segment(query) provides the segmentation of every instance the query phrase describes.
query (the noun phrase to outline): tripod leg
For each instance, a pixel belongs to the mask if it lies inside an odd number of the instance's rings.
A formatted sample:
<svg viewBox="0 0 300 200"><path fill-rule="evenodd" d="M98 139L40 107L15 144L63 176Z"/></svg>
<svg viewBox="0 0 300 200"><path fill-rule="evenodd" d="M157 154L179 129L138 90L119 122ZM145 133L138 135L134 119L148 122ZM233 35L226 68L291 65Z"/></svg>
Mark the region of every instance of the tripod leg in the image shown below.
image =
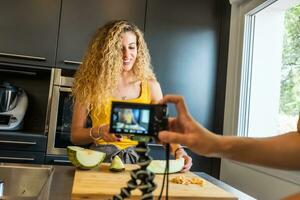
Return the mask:
<svg viewBox="0 0 300 200"><path fill-rule="evenodd" d="M132 171L131 174L131 178L132 179L127 182L127 187L125 187L121 188L121 193L113 196L113 200L122 200L131 196L131 191L137 188L141 190L142 194L141 199L144 200L153 200L154 198L152 192L156 189L157 185L154 182L155 174L149 171L147 168L150 163L152 159L149 155L148 157L149 148L147 146L146 142L139 142L135 149L135 150L139 156L138 163L137 163L140 167L141 168ZM138 184L139 179L140 183Z"/></svg>

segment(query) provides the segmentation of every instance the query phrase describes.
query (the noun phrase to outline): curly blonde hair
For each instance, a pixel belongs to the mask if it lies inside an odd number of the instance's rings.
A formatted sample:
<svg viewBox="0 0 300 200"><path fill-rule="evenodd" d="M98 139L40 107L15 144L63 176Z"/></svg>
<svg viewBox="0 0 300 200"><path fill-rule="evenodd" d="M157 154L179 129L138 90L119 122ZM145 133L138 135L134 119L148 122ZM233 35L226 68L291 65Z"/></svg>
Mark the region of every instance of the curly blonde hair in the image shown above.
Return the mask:
<svg viewBox="0 0 300 200"><path fill-rule="evenodd" d="M107 24L97 30L97 31L90 43L82 63L76 73L74 83L72 90L72 93L76 102L86 105L89 112L90 110L97 108L102 108L108 102L111 97L113 92L117 87L117 81L121 75L123 63L123 59L121 39L121 34L127 32L133 32L137 38L137 57L132 69L133 74L137 77L138 80L156 80L155 73L154 75L150 61L150 57L148 49L142 33L135 25L125 20L118 20Z"/></svg>

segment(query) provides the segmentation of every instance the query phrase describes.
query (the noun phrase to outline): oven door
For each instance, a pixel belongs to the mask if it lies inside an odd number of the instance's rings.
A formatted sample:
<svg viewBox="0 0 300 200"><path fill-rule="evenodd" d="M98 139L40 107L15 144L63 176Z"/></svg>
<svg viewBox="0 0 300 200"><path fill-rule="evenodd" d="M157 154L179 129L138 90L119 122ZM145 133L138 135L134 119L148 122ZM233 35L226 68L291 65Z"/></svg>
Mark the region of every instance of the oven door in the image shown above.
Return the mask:
<svg viewBox="0 0 300 200"><path fill-rule="evenodd" d="M73 101L71 97L71 87L65 87L59 86L53 85L53 92L51 104L49 124L48 140L47 151L47 155L51 154L54 155L66 155L66 147L72 144L70 140L73 105Z"/></svg>

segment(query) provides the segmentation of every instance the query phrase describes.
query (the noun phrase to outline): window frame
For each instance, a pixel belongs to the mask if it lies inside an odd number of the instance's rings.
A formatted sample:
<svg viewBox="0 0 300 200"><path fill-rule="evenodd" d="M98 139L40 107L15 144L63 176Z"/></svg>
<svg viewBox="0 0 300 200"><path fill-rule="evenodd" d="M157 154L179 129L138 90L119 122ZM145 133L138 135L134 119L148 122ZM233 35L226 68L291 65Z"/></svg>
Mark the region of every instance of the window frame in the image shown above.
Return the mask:
<svg viewBox="0 0 300 200"><path fill-rule="evenodd" d="M231 14L228 60L226 89L224 119L223 131L224 135L243 136L247 136L249 112L250 85L248 83L251 79L251 59L252 55L248 56L252 49L253 35L253 30L251 26L253 27L254 19L253 15L261 10L277 1L278 0L245 0L232 5ZM300 171L288 171L273 169L236 162L237 161L231 161L234 163L284 180L295 184L300 185Z"/></svg>

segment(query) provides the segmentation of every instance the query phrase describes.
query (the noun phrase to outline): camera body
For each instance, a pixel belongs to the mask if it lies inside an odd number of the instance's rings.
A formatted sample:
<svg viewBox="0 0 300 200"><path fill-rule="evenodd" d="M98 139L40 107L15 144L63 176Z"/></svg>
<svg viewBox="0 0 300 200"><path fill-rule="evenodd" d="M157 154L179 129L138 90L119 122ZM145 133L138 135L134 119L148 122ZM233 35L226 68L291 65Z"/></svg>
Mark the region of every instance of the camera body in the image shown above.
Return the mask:
<svg viewBox="0 0 300 200"><path fill-rule="evenodd" d="M116 102L112 102L111 114L110 119L110 133L119 134L127 134L141 136L146 136L157 137L159 131L166 130L168 129L167 105L163 104L142 104L138 103Z"/></svg>

